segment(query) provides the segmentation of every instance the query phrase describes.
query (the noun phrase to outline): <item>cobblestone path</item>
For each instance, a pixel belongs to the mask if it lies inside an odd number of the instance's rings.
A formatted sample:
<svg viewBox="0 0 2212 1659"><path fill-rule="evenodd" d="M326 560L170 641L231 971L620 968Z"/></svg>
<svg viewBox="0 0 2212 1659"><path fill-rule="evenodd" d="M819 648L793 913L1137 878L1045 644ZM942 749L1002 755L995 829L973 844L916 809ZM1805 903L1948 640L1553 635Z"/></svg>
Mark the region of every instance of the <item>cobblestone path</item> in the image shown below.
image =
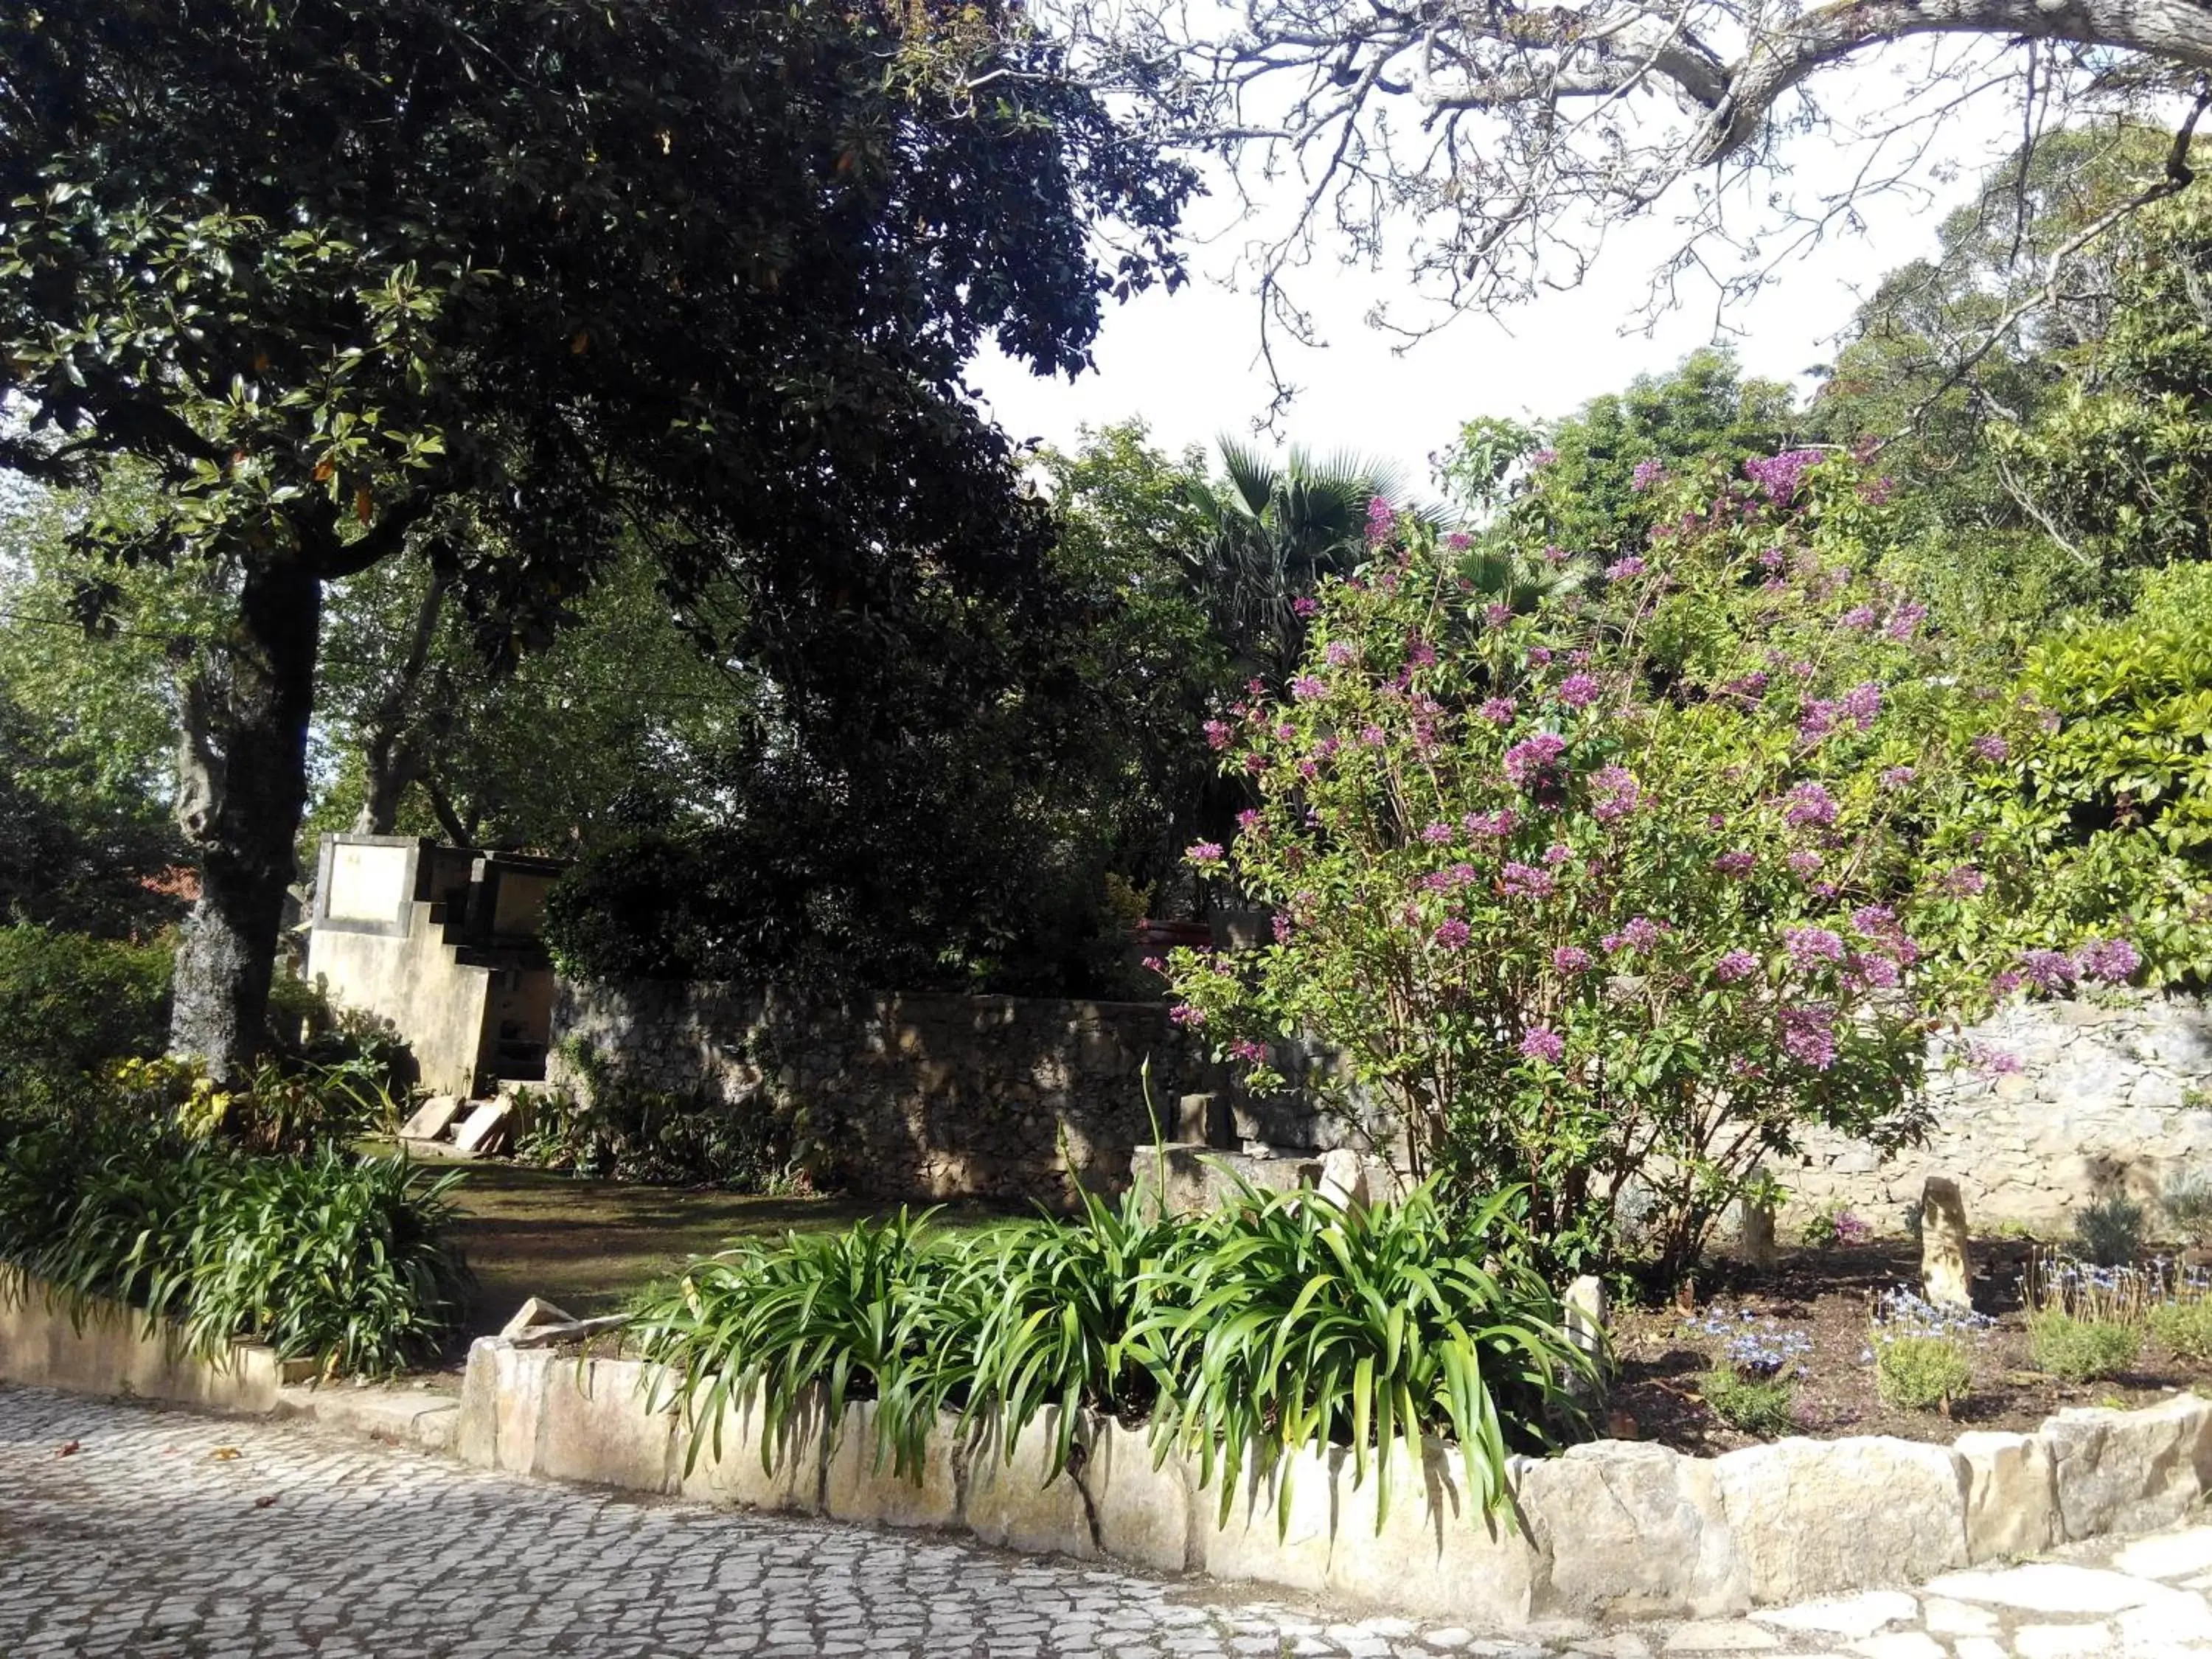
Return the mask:
<svg viewBox="0 0 2212 1659"><path fill-rule="evenodd" d="M2078 1559L1954 1575L1913 1593L1881 1592L1735 1620L1595 1631L1559 1628L1543 1644L1390 1620L1302 1612L1128 1573L1019 1558L929 1537L722 1512L532 1484L296 1425L210 1418L0 1387L0 1659L92 1655L131 1659L522 1659L544 1653L622 1659L833 1655L997 1659L997 1656L1492 1656L1492 1659L1814 1653L1892 1659L2212 1659L2212 1525L2125 1542Z"/></svg>

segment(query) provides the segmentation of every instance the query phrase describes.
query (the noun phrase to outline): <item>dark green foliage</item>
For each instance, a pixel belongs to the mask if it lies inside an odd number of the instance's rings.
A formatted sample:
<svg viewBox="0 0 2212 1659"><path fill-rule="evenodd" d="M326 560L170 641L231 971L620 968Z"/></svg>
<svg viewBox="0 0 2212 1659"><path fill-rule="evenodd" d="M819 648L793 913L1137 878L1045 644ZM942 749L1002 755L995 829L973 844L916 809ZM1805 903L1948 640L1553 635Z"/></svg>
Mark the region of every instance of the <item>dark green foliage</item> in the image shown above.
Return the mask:
<svg viewBox="0 0 2212 1659"><path fill-rule="evenodd" d="M105 1086L106 1069L118 1059L159 1053L167 1028L172 948L167 939L140 944L106 940L27 925L0 928L0 1112L58 1106L92 1095Z"/></svg>
<svg viewBox="0 0 2212 1659"><path fill-rule="evenodd" d="M2114 1194L2085 1205L2075 1218L2075 1249L2081 1256L2101 1267L2133 1267L2142 1250L2146 1218L2145 1206L2122 1194Z"/></svg>
<svg viewBox="0 0 2212 1659"><path fill-rule="evenodd" d="M1268 1466L1311 1443L1350 1444L1364 1478L1374 1449L1402 1434L1455 1440L1466 1466L1473 1521L1504 1499L1507 1452L1540 1447L1574 1419L1567 1393L1589 1365L1559 1328L1557 1299L1527 1267L1505 1217L1510 1194L1454 1218L1424 1189L1401 1205L1344 1212L1318 1195L1246 1192L1206 1217L1150 1220L1133 1196L1111 1206L1093 1198L1074 1222L1037 1219L962 1242L935 1238L908 1215L838 1235L744 1244L695 1267L641 1309L644 1352L675 1368L674 1388L705 1425L759 1388L764 1396L763 1460L772 1462L795 1415L817 1399L833 1424L854 1399L877 1400L877 1456L917 1474L939 1410L959 1411L969 1436L1006 1446L1049 1407L1060 1407L1054 1466L1069 1458L1079 1405L1131 1418L1149 1411L1158 1455L1176 1443L1195 1449L1230 1502L1249 1454ZM1387 1506L1389 1461L1377 1466Z"/></svg>
<svg viewBox="0 0 2212 1659"><path fill-rule="evenodd" d="M712 1098L687 1097L641 1088L612 1074L589 1075L582 1094L566 1089L525 1091L519 1103L528 1124L514 1147L520 1160L564 1174L647 1184L720 1187L734 1192L763 1194L788 1190L793 1180L790 1126L768 1110L744 1111Z"/></svg>
<svg viewBox="0 0 2212 1659"><path fill-rule="evenodd" d="M434 1358L460 1325L470 1277L449 1232L453 1175L429 1181L399 1159L365 1160L330 1146L303 1160L251 1158L112 1117L64 1126L0 1127L0 1256L40 1278L68 1298L113 1297L179 1321L194 1345L211 1351L233 1337L266 1342L284 1357L313 1357L328 1374L376 1374Z"/></svg>

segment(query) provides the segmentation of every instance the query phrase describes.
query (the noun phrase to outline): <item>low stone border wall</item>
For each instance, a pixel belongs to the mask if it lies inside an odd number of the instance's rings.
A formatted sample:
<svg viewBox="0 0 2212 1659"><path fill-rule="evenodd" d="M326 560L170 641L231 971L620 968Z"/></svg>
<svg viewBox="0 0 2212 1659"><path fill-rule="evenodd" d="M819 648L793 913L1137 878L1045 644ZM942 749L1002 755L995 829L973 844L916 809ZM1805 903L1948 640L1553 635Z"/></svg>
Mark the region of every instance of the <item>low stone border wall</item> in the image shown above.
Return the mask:
<svg viewBox="0 0 2212 1659"><path fill-rule="evenodd" d="M193 1350L172 1322L150 1321L143 1310L107 1300L88 1300L74 1309L46 1285L12 1268L0 1267L0 1380L61 1390L173 1401L225 1411L265 1413L276 1409L280 1389L293 1372L269 1347L237 1343L213 1357Z"/></svg>
<svg viewBox="0 0 2212 1659"><path fill-rule="evenodd" d="M647 1407L661 1373L636 1361L566 1357L484 1339L471 1348L454 1445L461 1458L480 1467L715 1502L898 1526L951 1528L996 1546L1210 1575L1379 1604L1411 1615L1504 1625L1550 1617L1708 1617L1928 1577L2100 1534L2150 1529L2176 1522L2212 1489L2212 1403L2187 1394L2147 1410L2070 1409L2032 1434L1971 1432L1946 1447L1883 1437L1782 1441L1703 1460L1646 1443L1593 1442L1548 1460L1516 1460L1514 1504L1489 1519L1471 1514L1457 1461L1443 1445L1393 1446L1393 1504L1378 1527L1376 1476L1357 1482L1348 1450L1301 1454L1273 1474L1243 1480L1222 1522L1219 1492L1182 1455L1155 1468L1144 1431L1086 1413L1071 1471L1048 1483L1050 1419L1025 1430L1009 1460L963 1443L950 1417L932 1440L919 1484L874 1467L872 1406L854 1406L833 1440L817 1420L799 1422L773 1471L763 1468L757 1410L731 1414L692 1459L690 1434L672 1401ZM1288 1528L1278 1535L1278 1499L1290 1480Z"/></svg>

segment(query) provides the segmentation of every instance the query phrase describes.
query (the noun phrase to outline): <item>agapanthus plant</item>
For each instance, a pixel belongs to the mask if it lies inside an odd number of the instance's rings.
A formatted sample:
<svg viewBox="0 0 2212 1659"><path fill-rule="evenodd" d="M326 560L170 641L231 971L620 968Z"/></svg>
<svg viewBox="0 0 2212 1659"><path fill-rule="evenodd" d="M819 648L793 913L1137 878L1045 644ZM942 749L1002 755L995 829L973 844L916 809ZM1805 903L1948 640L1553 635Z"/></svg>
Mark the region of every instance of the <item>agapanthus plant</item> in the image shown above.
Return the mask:
<svg viewBox="0 0 2212 1659"><path fill-rule="evenodd" d="M1813 1125L1895 1146L1923 1129L1917 1093L1928 1031L1960 995L1960 962L1918 933L1927 907L1972 904L1924 867L1929 830L2018 714L1998 705L1963 720L1911 604L1833 555L1820 533L1823 477L1865 511L1849 462L1797 465L1787 479L1651 481L1674 494L1645 558L1552 595L1526 615L1489 605L1447 549L1404 526L1359 577L1327 587L1295 696L1242 707L1225 761L1251 780L1261 802L1229 848L1194 848L1194 860L1279 913L1272 945L1231 956L1180 952L1170 969L1184 1019L1244 1057L1251 1088L1277 1088L1291 1060L1316 1044L1334 1057L1303 1077L1346 1109L1388 1117L1414 1176L1437 1172L1463 1193L1523 1188L1531 1229L1560 1267L1617 1254L1616 1207L1634 1182L1647 1246L1668 1269L1694 1259L1713 1220L1753 1174Z"/></svg>

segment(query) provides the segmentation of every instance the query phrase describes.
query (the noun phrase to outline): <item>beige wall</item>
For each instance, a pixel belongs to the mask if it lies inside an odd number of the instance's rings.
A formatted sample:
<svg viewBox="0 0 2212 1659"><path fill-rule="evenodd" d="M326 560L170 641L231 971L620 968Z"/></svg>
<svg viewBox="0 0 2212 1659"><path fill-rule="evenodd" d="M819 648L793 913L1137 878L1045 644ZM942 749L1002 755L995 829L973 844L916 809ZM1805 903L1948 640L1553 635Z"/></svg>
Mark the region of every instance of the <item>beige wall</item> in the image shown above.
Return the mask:
<svg viewBox="0 0 2212 1659"><path fill-rule="evenodd" d="M493 969L459 964L428 922L428 904L413 903L415 926L402 937L317 927L310 932L307 971L337 1006L362 1010L391 1021L411 1048L422 1086L434 1092L471 1094L488 1029L487 1004Z"/></svg>

